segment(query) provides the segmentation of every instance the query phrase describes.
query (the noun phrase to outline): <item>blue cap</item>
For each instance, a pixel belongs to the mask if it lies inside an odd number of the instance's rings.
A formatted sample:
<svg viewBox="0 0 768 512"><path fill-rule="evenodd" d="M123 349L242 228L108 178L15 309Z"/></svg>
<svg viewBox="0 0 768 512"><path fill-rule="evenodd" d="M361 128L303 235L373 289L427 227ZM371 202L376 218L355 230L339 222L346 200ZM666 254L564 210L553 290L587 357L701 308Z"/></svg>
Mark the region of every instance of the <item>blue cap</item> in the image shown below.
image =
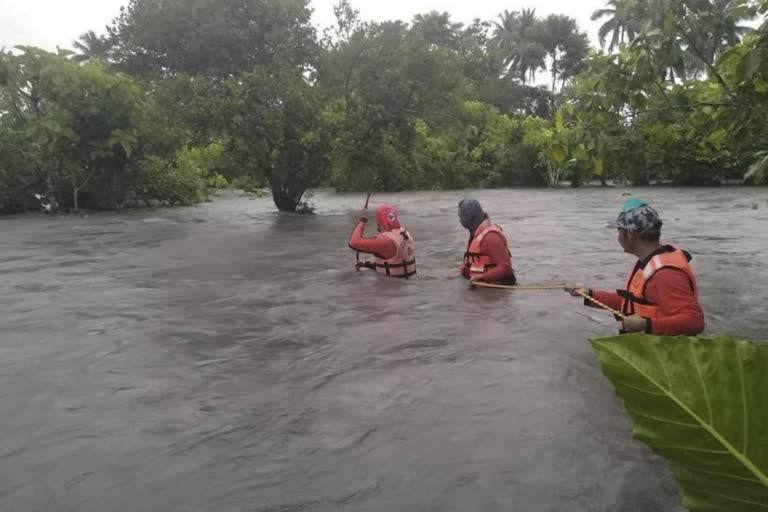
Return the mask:
<svg viewBox="0 0 768 512"><path fill-rule="evenodd" d="M636 197L629 197L623 202L621 210L623 212L628 212L637 208L648 205L647 201Z"/></svg>
<svg viewBox="0 0 768 512"><path fill-rule="evenodd" d="M644 232L661 227L662 223L661 219L657 211L648 204L647 201L634 197L630 197L623 202L621 210L616 220L609 227L619 228L639 232Z"/></svg>

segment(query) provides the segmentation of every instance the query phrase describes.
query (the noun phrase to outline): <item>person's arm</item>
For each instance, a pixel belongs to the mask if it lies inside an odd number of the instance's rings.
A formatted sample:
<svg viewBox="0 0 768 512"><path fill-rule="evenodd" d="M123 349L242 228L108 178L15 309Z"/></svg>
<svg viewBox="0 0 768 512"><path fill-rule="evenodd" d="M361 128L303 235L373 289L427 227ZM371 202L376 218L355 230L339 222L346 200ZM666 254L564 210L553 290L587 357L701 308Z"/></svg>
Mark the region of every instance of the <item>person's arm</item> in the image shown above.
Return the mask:
<svg viewBox="0 0 768 512"><path fill-rule="evenodd" d="M577 297L582 296L585 294L615 310L620 310L622 303L622 299L617 292L602 290L598 290L588 289L583 283L565 283L564 290L572 296ZM599 306L594 302L584 297L584 305L590 307L602 309L602 306Z"/></svg>
<svg viewBox="0 0 768 512"><path fill-rule="evenodd" d="M620 310L623 300L616 291L603 290L599 289L589 290L589 295L596 300L601 302L615 310ZM587 306L595 308L602 309L602 307L585 298L583 303Z"/></svg>
<svg viewBox="0 0 768 512"><path fill-rule="evenodd" d="M389 259L394 257L398 251L392 239L380 235L370 238L364 237L364 230L366 223L362 218L355 227L352 233L348 244L351 249L361 252L377 256L382 259Z"/></svg>
<svg viewBox="0 0 768 512"><path fill-rule="evenodd" d="M470 279L470 264L467 258L466 254L469 250L471 245L472 239L471 233L469 240L467 244L467 249L465 253L461 266L459 268L459 274L466 279Z"/></svg>
<svg viewBox="0 0 768 512"><path fill-rule="evenodd" d="M508 248L503 237L494 232L490 232L482 241L481 245L483 253L487 255L494 267L490 268L482 277L482 281L489 282L496 282L505 280L514 274Z"/></svg>
<svg viewBox="0 0 768 512"><path fill-rule="evenodd" d="M651 320L647 319L646 333L656 335L695 335L701 333L705 326L704 315L693 291L688 276L682 271L672 268L663 268L658 270L649 282L646 291L646 298L657 306L660 318Z"/></svg>

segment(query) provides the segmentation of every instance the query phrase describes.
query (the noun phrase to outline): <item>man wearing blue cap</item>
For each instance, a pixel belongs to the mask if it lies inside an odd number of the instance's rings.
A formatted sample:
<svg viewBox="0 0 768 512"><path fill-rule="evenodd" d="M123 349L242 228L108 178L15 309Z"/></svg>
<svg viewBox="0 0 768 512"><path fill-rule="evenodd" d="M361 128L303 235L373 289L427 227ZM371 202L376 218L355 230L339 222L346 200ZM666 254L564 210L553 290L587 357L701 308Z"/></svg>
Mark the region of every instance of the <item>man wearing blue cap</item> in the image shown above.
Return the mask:
<svg viewBox="0 0 768 512"><path fill-rule="evenodd" d="M604 290L587 290L582 284L567 284L565 290L575 296L579 290L588 292L591 297L621 312L628 317L623 323L622 332L642 332L658 335L696 335L704 331L704 315L698 301L698 288L695 276L689 264L691 257L689 253L671 245L662 245L660 241L662 222L656 210L643 200L632 197L624 202L621 212L613 225L618 231L618 240L624 251L637 257L638 261L630 275L625 290L608 291ZM584 304L593 305L586 298Z"/></svg>

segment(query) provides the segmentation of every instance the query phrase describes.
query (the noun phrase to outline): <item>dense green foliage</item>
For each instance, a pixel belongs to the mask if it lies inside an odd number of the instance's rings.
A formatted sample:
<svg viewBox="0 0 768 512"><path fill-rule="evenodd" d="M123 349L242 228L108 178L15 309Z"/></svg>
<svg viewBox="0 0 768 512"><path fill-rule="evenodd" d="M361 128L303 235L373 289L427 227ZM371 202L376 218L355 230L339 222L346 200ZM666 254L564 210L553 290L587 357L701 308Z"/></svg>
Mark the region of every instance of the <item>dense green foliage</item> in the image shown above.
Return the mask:
<svg viewBox="0 0 768 512"><path fill-rule="evenodd" d="M448 13L428 12L410 21L365 22L346 0L336 4L336 24L317 35L306 0L129 0L103 36L89 31L74 43L75 51L52 53L21 47L0 52L0 212L23 211L39 207L35 194L44 194L65 208L118 208L144 201L186 204L204 199L209 186L224 186L227 182L269 187L279 210L307 209L305 192L321 185L343 190L366 190L374 183L386 190L555 185L565 180L575 187L597 179L645 184L662 181L699 186L744 178L757 184L768 179L768 0L612 0L596 14L604 49L594 49L572 19L558 14L540 18L533 9L501 13L496 20L465 25L453 22Z"/></svg>
<svg viewBox="0 0 768 512"><path fill-rule="evenodd" d="M683 490L685 507L690 511L748 512L765 510L768 499L768 446L765 442L768 418L763 412L768 402L764 391L768 382L768 345L725 337L710 339L691 337L666 338L641 334L592 340L606 375L614 385L634 423L634 436L669 461Z"/></svg>

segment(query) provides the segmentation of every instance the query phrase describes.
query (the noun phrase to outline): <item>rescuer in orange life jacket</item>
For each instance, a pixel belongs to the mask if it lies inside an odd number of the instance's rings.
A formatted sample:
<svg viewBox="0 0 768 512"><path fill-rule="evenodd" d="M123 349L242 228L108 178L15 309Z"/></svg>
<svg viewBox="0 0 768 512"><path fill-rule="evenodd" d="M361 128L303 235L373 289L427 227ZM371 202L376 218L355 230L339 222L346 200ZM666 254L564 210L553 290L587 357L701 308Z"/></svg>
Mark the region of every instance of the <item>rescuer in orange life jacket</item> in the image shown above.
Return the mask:
<svg viewBox="0 0 768 512"><path fill-rule="evenodd" d="M577 296L576 290L581 290L612 308L620 311L628 317L623 323L622 332L642 332L658 335L696 335L704 331L704 315L698 300L698 288L695 276L689 264L690 254L672 245L662 245L660 241L662 222L656 210L639 198L629 198L624 202L622 210L613 226L618 229L618 240L625 252L636 256L638 260L629 276L625 290L610 291L602 290L588 290L581 284L567 284L564 289L572 295ZM585 305L593 305L585 299Z"/></svg>
<svg viewBox="0 0 768 512"><path fill-rule="evenodd" d="M353 231L349 243L349 247L354 250L373 255L373 257L364 262L358 261L355 267L373 269L380 275L407 279L416 274L415 248L412 236L400 225L398 212L393 206L385 204L377 208L376 217L379 234L372 238L364 238L364 229L368 220L368 212L366 208L362 210L360 219Z"/></svg>
<svg viewBox="0 0 768 512"><path fill-rule="evenodd" d="M459 218L462 226L469 231L469 238L468 245L460 271L461 275L469 280L470 284L477 282L498 283L512 285L516 284L516 278L512 265L507 239L500 227L492 222L477 200L471 199L464 199L459 204Z"/></svg>

